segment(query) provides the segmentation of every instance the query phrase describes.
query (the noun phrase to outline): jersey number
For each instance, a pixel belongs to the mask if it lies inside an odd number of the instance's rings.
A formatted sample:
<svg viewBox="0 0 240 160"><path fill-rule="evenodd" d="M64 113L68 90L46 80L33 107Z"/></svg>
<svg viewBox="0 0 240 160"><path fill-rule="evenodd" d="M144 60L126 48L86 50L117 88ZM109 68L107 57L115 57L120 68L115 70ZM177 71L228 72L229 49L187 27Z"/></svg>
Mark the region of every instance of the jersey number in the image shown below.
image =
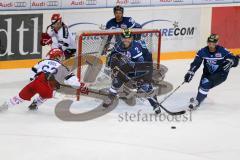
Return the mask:
<svg viewBox="0 0 240 160"><path fill-rule="evenodd" d="M56 74L58 72L57 68L53 67L49 68L51 67L47 65L44 65L42 68L42 69L44 72L48 72L54 74Z"/></svg>

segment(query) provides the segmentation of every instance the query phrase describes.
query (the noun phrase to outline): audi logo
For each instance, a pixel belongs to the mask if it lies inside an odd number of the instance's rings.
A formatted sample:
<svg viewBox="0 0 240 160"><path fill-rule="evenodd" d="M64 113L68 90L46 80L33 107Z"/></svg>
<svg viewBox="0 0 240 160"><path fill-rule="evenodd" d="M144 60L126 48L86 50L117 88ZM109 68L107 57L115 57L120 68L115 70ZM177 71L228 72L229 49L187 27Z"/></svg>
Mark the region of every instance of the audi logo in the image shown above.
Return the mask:
<svg viewBox="0 0 240 160"><path fill-rule="evenodd" d="M139 0L131 0L130 3L133 4L140 4L142 2Z"/></svg>
<svg viewBox="0 0 240 160"><path fill-rule="evenodd" d="M96 5L97 4L97 0L86 0L86 5Z"/></svg>
<svg viewBox="0 0 240 160"><path fill-rule="evenodd" d="M58 1L48 1L47 4L47 6L58 6L59 5Z"/></svg>
<svg viewBox="0 0 240 160"><path fill-rule="evenodd" d="M27 2L14 2L14 6L17 7L26 7L27 6Z"/></svg>

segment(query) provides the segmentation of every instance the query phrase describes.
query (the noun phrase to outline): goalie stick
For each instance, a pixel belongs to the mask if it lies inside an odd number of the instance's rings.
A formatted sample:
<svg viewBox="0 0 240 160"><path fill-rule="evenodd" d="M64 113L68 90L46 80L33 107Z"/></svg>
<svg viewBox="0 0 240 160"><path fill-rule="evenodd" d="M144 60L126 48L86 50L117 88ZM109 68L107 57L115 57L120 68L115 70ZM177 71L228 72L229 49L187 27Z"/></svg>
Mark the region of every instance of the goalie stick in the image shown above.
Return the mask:
<svg viewBox="0 0 240 160"><path fill-rule="evenodd" d="M158 103L160 108L161 108L166 112L171 115L181 115L186 113L186 111L184 110L176 112L173 112L166 109L166 108L161 104L165 101L174 93L184 84L184 82L175 89L174 90L174 91L167 96L159 103ZM133 83L137 83L129 77L117 66L114 67L125 76L126 76L127 79Z"/></svg>

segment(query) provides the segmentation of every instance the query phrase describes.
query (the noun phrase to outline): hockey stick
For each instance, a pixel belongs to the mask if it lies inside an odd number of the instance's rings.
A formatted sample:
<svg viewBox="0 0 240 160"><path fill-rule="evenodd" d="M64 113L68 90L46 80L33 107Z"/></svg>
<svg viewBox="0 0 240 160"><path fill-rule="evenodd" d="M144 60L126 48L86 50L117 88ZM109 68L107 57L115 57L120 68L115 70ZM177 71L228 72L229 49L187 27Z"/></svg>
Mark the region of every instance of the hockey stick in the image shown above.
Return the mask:
<svg viewBox="0 0 240 160"><path fill-rule="evenodd" d="M101 97L107 97L108 95L109 94L105 93L102 91L95 89L87 87L80 87L79 90L80 88L80 93L85 96L96 98ZM73 86L62 84L59 85L67 88L76 89L76 88L71 87Z"/></svg>
<svg viewBox="0 0 240 160"><path fill-rule="evenodd" d="M164 107L163 107L162 103L164 102L178 90L185 82L182 82L179 86L175 88L172 92L163 99L159 104L160 107L169 114L172 115L178 115L185 114L186 111L184 110L177 112L172 112L168 110Z"/></svg>
<svg viewBox="0 0 240 160"><path fill-rule="evenodd" d="M160 105L164 102L174 93L186 82L183 82L177 87L167 96L159 103Z"/></svg>
<svg viewBox="0 0 240 160"><path fill-rule="evenodd" d="M168 110L164 107L162 105L163 102L167 100L170 96L178 90L185 82L182 82L181 85L180 85L175 89L174 90L174 91L164 98L163 101L162 100L159 104L158 102L160 108L161 108L166 112L171 115L178 115L185 114L186 111L184 110L176 112L173 112ZM125 76L127 77L125 78L129 78L127 79L134 83L137 83L129 77L117 66L114 67Z"/></svg>
<svg viewBox="0 0 240 160"><path fill-rule="evenodd" d="M159 103L159 107L160 107L166 112L171 115L181 115L187 113L185 112L187 111L183 110L177 112L173 112L168 110L160 104Z"/></svg>

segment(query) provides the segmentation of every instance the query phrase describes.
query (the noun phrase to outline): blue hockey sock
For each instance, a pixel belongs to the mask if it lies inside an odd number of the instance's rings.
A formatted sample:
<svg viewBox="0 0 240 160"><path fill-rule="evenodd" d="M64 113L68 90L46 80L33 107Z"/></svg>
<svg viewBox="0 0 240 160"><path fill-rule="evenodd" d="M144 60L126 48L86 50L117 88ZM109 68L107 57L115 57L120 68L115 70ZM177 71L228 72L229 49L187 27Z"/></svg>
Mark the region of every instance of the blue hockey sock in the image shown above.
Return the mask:
<svg viewBox="0 0 240 160"><path fill-rule="evenodd" d="M155 96L153 97L151 97L147 98L149 102L151 105L151 106L156 107L158 103L157 97Z"/></svg>
<svg viewBox="0 0 240 160"><path fill-rule="evenodd" d="M199 103L200 104L207 96L209 89L207 89L199 88L199 89L196 99Z"/></svg>

